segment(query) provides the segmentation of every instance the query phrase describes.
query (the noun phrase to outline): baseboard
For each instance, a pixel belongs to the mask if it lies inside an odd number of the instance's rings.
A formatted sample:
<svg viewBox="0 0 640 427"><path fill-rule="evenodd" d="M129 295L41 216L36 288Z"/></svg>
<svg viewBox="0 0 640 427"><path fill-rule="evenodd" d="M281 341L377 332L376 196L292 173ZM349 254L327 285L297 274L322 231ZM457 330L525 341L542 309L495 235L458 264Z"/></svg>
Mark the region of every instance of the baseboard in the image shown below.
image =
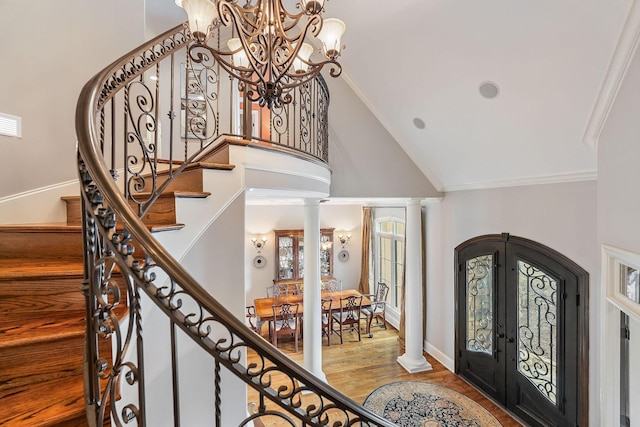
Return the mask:
<svg viewBox="0 0 640 427"><path fill-rule="evenodd" d="M450 358L441 351L431 344L425 340L424 346L427 353L434 358L452 372L455 372L455 364L454 360Z"/></svg>
<svg viewBox="0 0 640 427"><path fill-rule="evenodd" d="M75 195L81 193L77 179L65 182L59 183L0 198L0 224L16 224L47 223L66 222L66 205L60 198L64 196Z"/></svg>

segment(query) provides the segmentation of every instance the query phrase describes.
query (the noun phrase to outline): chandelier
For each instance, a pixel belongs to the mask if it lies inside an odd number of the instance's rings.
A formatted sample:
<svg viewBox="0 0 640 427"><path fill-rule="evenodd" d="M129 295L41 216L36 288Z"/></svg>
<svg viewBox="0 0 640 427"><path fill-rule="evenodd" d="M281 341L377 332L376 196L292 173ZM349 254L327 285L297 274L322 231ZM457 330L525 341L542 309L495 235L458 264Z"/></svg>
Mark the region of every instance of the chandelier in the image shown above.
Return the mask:
<svg viewBox="0 0 640 427"><path fill-rule="evenodd" d="M295 11L287 10L283 3L288 0L247 0L243 6L236 0L174 0L187 12L190 32L194 41L189 48L190 57L196 62L211 61L209 54L232 76L238 80L239 89L252 101L269 108L278 107L291 102L293 98L289 93L293 88L303 85L313 79L325 65L330 64L330 75L337 78L343 69L337 61L342 49L341 38L345 30L345 24L337 18L322 19L325 0L301 0L295 4ZM212 46L213 30L222 26L231 28L231 36L226 40L217 40L217 47ZM312 37L316 39L323 58L316 62L310 58L315 48L305 40ZM227 49L219 48L224 43Z"/></svg>

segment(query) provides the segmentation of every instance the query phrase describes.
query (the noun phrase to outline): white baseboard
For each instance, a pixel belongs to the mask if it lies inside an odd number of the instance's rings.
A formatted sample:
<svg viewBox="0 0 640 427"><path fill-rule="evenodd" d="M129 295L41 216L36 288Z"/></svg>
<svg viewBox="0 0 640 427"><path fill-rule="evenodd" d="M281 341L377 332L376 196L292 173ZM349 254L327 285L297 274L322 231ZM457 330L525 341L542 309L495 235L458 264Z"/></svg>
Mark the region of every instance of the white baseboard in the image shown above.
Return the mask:
<svg viewBox="0 0 640 427"><path fill-rule="evenodd" d="M450 358L445 354L431 344L426 341L424 342L425 351L452 372L455 372L455 364L454 360Z"/></svg>

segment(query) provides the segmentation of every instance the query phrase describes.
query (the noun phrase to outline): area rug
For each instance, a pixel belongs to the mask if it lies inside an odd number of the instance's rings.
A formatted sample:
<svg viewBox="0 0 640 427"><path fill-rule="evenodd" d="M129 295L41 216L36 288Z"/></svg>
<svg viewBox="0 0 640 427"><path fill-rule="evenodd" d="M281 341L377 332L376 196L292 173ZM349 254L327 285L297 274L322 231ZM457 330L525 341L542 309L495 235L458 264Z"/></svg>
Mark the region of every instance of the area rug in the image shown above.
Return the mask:
<svg viewBox="0 0 640 427"><path fill-rule="evenodd" d="M424 382L396 382L382 386L375 390L365 399L364 406L373 412L399 426L408 427L450 427L454 426L495 427L502 426L495 417L479 404L463 395L443 386Z"/></svg>

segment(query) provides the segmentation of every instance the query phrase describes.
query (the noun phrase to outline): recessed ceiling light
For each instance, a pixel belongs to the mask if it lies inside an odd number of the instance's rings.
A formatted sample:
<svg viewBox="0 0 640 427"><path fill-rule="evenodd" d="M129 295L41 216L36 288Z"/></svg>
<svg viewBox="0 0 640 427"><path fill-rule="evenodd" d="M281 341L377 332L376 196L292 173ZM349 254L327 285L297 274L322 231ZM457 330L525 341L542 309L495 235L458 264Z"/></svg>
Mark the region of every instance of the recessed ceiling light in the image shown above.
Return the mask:
<svg viewBox="0 0 640 427"><path fill-rule="evenodd" d="M490 99L492 99L498 96L499 90L498 86L494 82L488 81L484 81L486 82L481 83L479 87L479 91L481 95L485 98Z"/></svg>
<svg viewBox="0 0 640 427"><path fill-rule="evenodd" d="M418 118L414 118L413 121L414 126L419 129L425 129L426 125L424 121L422 119Z"/></svg>

